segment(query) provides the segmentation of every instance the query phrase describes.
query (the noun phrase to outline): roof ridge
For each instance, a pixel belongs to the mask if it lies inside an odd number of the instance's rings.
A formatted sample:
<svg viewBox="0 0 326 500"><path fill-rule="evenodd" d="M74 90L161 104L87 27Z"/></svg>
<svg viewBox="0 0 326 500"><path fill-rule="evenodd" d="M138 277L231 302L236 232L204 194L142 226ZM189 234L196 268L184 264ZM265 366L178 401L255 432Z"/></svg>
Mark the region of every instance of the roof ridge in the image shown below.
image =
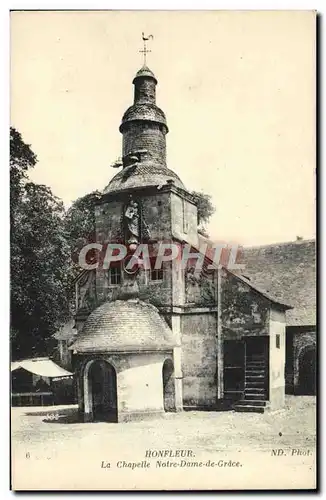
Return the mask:
<svg viewBox="0 0 326 500"><path fill-rule="evenodd" d="M247 246L243 246L243 250L250 249L263 248L280 246L284 246L292 244L296 244L297 245L301 244L306 243L316 242L316 238L310 238L312 239L293 240L284 242L280 242L268 244L254 245Z"/></svg>

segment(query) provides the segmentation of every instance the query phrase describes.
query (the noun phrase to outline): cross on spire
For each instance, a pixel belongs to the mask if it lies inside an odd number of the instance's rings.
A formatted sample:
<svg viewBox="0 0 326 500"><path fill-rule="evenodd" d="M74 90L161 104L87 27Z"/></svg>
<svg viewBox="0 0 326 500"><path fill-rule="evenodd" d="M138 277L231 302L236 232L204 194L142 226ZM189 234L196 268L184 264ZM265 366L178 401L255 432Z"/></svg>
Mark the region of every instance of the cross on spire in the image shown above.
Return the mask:
<svg viewBox="0 0 326 500"><path fill-rule="evenodd" d="M143 50L139 50L139 52L143 54L144 60L144 66L146 66L146 55L152 51L148 49L146 43L150 38L153 39L153 35L148 35L146 38L143 31L142 36L143 43L144 45Z"/></svg>

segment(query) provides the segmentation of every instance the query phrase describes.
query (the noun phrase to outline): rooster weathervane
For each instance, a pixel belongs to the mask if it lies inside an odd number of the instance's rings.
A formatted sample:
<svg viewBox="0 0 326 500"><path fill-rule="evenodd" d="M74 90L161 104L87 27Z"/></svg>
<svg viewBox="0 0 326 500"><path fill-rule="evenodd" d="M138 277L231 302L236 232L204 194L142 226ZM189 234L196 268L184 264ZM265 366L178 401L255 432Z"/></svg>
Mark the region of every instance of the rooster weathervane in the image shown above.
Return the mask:
<svg viewBox="0 0 326 500"><path fill-rule="evenodd" d="M144 60L144 66L146 66L146 57L147 53L151 52L151 50L147 49L146 41L147 43L149 40L154 38L153 35L151 35L145 36L144 32L142 32L142 37L143 43L144 45L143 50L138 51L143 54Z"/></svg>

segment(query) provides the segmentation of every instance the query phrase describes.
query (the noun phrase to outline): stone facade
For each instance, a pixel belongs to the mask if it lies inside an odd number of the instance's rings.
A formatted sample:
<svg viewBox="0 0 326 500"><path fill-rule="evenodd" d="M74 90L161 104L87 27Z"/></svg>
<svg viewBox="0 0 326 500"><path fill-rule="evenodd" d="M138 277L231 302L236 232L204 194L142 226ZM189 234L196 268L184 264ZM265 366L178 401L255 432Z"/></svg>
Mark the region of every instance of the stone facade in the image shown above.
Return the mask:
<svg viewBox="0 0 326 500"><path fill-rule="evenodd" d="M85 420L103 419L103 413L118 422L185 409L218 409L225 402L239 411L253 411L281 407L284 394L285 314L286 306L258 290L246 279L224 269L208 268L208 263L200 253L196 200L185 188L178 176L166 167L166 150L165 137L168 131L165 115L155 104L156 77L145 66L137 74L133 82L135 86L134 103L124 114L120 128L123 138L123 168L109 183L95 209L96 241L104 247L96 269L82 273L76 285L76 322L78 334L71 348L78 389L78 400L81 417ZM155 259L161 242L178 246L178 258L165 262L159 272L140 265L134 274L128 273L120 261L108 269L102 265L106 248L110 243L125 243L131 256L138 244L147 243L151 259ZM186 267L182 266L181 255L186 247L191 254ZM204 264L200 270L195 269L198 256Z"/></svg>
<svg viewBox="0 0 326 500"><path fill-rule="evenodd" d="M215 408L217 403L217 352L216 343L217 321L216 313L199 313L193 314L184 314L181 319L182 329L182 356L183 378L183 405L185 409L190 409Z"/></svg>
<svg viewBox="0 0 326 500"><path fill-rule="evenodd" d="M126 156L132 151L137 151L143 149L152 151L152 159L157 162L166 164L166 144L164 130L161 124L157 124L150 126L145 123L132 122L125 128L123 140L123 155Z"/></svg>
<svg viewBox="0 0 326 500"><path fill-rule="evenodd" d="M221 299L222 329L223 339L238 340L247 335L254 336L259 336L268 335L269 331L269 313L271 309L270 301L256 291L247 283L243 280L223 269L221 276L221 286L222 290Z"/></svg>

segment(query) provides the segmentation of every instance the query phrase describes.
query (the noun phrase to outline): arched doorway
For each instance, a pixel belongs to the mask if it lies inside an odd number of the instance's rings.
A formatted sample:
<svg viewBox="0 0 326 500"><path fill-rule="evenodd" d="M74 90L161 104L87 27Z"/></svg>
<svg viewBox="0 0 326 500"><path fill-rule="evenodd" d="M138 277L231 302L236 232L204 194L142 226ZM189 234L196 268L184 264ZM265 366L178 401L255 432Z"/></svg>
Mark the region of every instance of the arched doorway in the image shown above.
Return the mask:
<svg viewBox="0 0 326 500"><path fill-rule="evenodd" d="M164 409L167 412L171 412L176 410L175 403L175 385L174 368L173 363L171 359L166 359L163 365L162 371L163 387Z"/></svg>
<svg viewBox="0 0 326 500"><path fill-rule="evenodd" d="M299 393L303 395L316 395L316 350L315 346L308 346L300 352L299 361Z"/></svg>
<svg viewBox="0 0 326 500"><path fill-rule="evenodd" d="M117 422L117 389L116 372L113 366L109 363L103 360L92 360L86 365L84 375L84 411L90 421L102 421Z"/></svg>

